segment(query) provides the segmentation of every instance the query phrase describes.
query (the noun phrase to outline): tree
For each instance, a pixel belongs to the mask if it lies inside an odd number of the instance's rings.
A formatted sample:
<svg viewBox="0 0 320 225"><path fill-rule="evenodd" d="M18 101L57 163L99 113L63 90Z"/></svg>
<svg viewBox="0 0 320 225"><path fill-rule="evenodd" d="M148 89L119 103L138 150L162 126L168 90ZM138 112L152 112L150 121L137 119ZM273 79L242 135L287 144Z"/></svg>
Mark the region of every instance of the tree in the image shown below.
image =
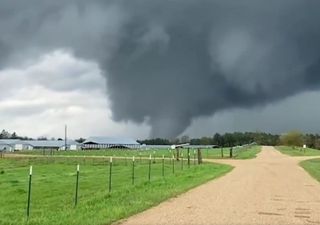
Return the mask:
<svg viewBox="0 0 320 225"><path fill-rule="evenodd" d="M85 139L81 137L81 138L74 140L79 143L83 143L86 139Z"/></svg>
<svg viewBox="0 0 320 225"><path fill-rule="evenodd" d="M44 136L40 136L42 137L38 137L37 140L48 140L48 138Z"/></svg>
<svg viewBox="0 0 320 225"><path fill-rule="evenodd" d="M170 145L170 141L166 139L156 138L154 139L138 140L137 142L141 144L152 145Z"/></svg>
<svg viewBox="0 0 320 225"><path fill-rule="evenodd" d="M218 133L216 133L213 137L213 144L215 145L222 146L223 142L222 140L222 136Z"/></svg>
<svg viewBox="0 0 320 225"><path fill-rule="evenodd" d="M180 142L179 138L171 138L170 141L171 144L179 144Z"/></svg>
<svg viewBox="0 0 320 225"><path fill-rule="evenodd" d="M211 143L211 138L207 137L202 137L200 140L200 144L203 145L210 145Z"/></svg>
<svg viewBox="0 0 320 225"><path fill-rule="evenodd" d="M17 139L18 137L19 136L15 133L17 132L13 132L10 138L13 139Z"/></svg>
<svg viewBox="0 0 320 225"><path fill-rule="evenodd" d="M304 138L304 141L306 145L310 148L315 148L316 146L316 140L317 140L315 135L311 134L306 134Z"/></svg>
<svg viewBox="0 0 320 225"><path fill-rule="evenodd" d="M191 139L190 142L191 145L200 145L200 139L198 138L194 139Z"/></svg>
<svg viewBox="0 0 320 225"><path fill-rule="evenodd" d="M7 139L11 138L11 134L5 130L3 129L1 133L0 134L0 139Z"/></svg>
<svg viewBox="0 0 320 225"><path fill-rule="evenodd" d="M314 143L314 148L319 149L320 149L320 139L318 138L317 138Z"/></svg>
<svg viewBox="0 0 320 225"><path fill-rule="evenodd" d="M184 144L185 143L189 143L190 141L190 140L189 136L185 135L181 137L180 142Z"/></svg>
<svg viewBox="0 0 320 225"><path fill-rule="evenodd" d="M280 143L281 145L292 146L302 146L304 142L304 137L302 133L298 131L291 131L285 134L281 135L280 139Z"/></svg>
<svg viewBox="0 0 320 225"><path fill-rule="evenodd" d="M224 134L224 136L225 144L229 147L235 146L234 145L234 135L230 133L228 133Z"/></svg>

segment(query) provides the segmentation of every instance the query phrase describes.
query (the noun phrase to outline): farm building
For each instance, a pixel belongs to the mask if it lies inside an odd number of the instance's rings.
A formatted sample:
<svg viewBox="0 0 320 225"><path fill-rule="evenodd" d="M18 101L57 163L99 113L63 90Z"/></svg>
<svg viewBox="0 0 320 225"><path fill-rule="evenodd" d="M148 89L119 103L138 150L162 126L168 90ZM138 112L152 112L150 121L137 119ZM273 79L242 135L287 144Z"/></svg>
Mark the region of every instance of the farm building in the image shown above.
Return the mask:
<svg viewBox="0 0 320 225"><path fill-rule="evenodd" d="M1 139L0 142L0 150L12 151L17 150L29 150L33 148L25 141L18 139Z"/></svg>
<svg viewBox="0 0 320 225"><path fill-rule="evenodd" d="M130 138L123 138L103 137L91 137L82 143L83 150L84 149L98 149L117 148L140 148L141 145L135 140Z"/></svg>
<svg viewBox="0 0 320 225"><path fill-rule="evenodd" d="M24 150L41 149L45 149L64 150L65 148L65 141L63 140L58 141L46 140L30 140L10 139L1 139L0 142L0 150L7 151L19 151ZM81 144L71 140L67 140L67 149L70 150L77 150L81 149Z"/></svg>
<svg viewBox="0 0 320 225"><path fill-rule="evenodd" d="M14 148L12 146L2 142L0 142L0 151L9 151L9 152L13 151Z"/></svg>
<svg viewBox="0 0 320 225"><path fill-rule="evenodd" d="M61 150L65 150L65 141L63 140L34 140L32 141L27 141L27 142L31 147L32 145L32 149L48 149ZM81 149L81 144L76 142L72 140L67 140L67 150L77 150Z"/></svg>

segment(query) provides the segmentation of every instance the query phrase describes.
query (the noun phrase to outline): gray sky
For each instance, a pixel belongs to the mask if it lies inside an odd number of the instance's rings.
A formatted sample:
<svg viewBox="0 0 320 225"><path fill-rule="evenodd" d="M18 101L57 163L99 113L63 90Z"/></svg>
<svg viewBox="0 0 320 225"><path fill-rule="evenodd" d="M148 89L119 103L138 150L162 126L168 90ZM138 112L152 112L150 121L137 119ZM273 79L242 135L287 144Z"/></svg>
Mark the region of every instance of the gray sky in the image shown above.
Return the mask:
<svg viewBox="0 0 320 225"><path fill-rule="evenodd" d="M33 137L45 136L52 137L64 137L64 124L68 124L69 128L69 135L74 138L80 137L86 137L92 135L99 135L144 137L148 136L149 127L138 124L112 121L109 101L105 94L106 90L105 79L102 75L96 63L77 59L67 52L62 50L58 50L44 55L33 62L16 68L7 68L0 71L0 88L1 92L0 101L0 121L1 127L13 132L14 131L21 135L27 135Z"/></svg>
<svg viewBox="0 0 320 225"><path fill-rule="evenodd" d="M77 59L67 52L58 50L43 56L33 63L17 68L11 68L0 70L0 89L3 90L0 99L0 124L11 131L16 131L20 134L36 137L40 136L63 137L64 124L68 123L70 135L75 138L81 136L100 135L123 136L131 136L137 138L144 138L149 136L150 128L146 123L140 124L129 122L116 122L112 120L109 100L105 94L106 90L105 79L102 75L96 63ZM261 131L281 133L291 129L300 129L307 132L320 132L320 107L317 103L320 98L320 92L312 91L296 95L277 102L256 108L227 110L219 112L214 115L195 119L183 134L197 137L211 135L215 132L254 131ZM78 79L69 78L76 75ZM43 71L47 73L43 77Z"/></svg>
<svg viewBox="0 0 320 225"><path fill-rule="evenodd" d="M250 109L237 109L218 112L213 116L201 118L194 120L190 127L183 133L188 134L192 134L199 137L218 132L251 131L258 131L275 133L280 134L292 130L300 130L304 132L320 133L319 117L320 113L320 105L317 104L320 98L320 91L311 91L289 97L276 103L271 103L265 106L257 107Z"/></svg>
<svg viewBox="0 0 320 225"><path fill-rule="evenodd" d="M247 0L240 1L226 0L136 0L132 1L114 0L71 1L31 0L27 2L16 0L5 0L0 3L0 117L1 127L28 136L63 136L63 127L67 122L71 137L96 135L131 136L136 138L155 137L172 137L183 134L194 136L210 135L214 132L239 131L264 131L280 133L292 128L310 132L320 132L317 125L320 121L318 104L320 81L320 1L286 0L281 1Z"/></svg>

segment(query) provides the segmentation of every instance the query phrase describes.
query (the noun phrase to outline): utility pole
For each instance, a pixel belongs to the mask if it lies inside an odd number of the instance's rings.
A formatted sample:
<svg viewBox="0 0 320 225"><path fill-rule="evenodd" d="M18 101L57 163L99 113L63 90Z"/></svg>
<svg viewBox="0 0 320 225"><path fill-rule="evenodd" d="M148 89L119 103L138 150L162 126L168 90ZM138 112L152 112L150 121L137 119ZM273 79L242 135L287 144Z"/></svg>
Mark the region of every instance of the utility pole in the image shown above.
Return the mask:
<svg viewBox="0 0 320 225"><path fill-rule="evenodd" d="M67 151L67 125L65 125L65 151Z"/></svg>

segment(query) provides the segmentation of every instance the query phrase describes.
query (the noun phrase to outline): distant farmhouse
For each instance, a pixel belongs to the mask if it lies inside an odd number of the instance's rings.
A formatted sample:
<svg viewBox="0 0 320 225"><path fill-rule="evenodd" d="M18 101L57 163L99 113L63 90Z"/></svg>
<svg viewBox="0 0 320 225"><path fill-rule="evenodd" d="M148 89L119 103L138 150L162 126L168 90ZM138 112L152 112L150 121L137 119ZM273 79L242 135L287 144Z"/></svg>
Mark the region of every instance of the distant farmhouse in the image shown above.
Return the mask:
<svg viewBox="0 0 320 225"><path fill-rule="evenodd" d="M141 145L135 140L130 138L122 138L104 137L91 137L82 143L82 148L85 149L98 149L117 148L140 148Z"/></svg>
<svg viewBox="0 0 320 225"><path fill-rule="evenodd" d="M82 150L80 149L89 150L99 149L118 148L128 148L132 149L136 148L140 148L142 146L138 142L133 139L129 138L123 138L101 137L91 137L82 143L79 143L75 141L71 140L67 140L67 150ZM45 150L43 149L58 150L65 150L65 140L31 140L9 139L0 139L0 151L7 151L12 152L10 151L33 150L40 149Z"/></svg>

